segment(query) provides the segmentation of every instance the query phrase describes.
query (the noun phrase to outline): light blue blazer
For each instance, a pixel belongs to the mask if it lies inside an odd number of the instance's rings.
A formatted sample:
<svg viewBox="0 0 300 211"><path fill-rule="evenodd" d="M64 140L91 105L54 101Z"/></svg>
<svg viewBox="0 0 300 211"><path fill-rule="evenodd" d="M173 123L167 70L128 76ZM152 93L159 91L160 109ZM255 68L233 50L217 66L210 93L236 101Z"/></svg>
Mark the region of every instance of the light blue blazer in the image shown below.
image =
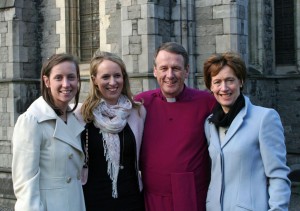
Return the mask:
<svg viewBox="0 0 300 211"><path fill-rule="evenodd" d="M209 152L212 164L211 169L211 180L207 196L206 205L207 211L265 211L269 210L276 211L288 210L288 206L290 198L290 180L288 179L289 169L286 164L286 150L284 133L280 118L278 114L275 110L253 105L250 101L248 97L245 97L245 106L234 119L227 132L224 139L220 142L218 130L213 123L205 122L205 132L209 146Z"/></svg>

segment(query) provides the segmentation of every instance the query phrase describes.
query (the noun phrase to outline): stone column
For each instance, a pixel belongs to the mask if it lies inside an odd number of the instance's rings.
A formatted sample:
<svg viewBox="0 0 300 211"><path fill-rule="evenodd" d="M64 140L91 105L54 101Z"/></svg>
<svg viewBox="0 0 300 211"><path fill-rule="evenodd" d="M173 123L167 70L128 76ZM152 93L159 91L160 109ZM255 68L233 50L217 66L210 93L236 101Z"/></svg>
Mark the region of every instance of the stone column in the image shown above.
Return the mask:
<svg viewBox="0 0 300 211"><path fill-rule="evenodd" d="M248 24L247 20L248 2L247 0L241 1L235 1L229 0L222 5L218 6L214 6L213 11L213 19L223 19L223 35L216 35L216 53L220 53L225 52L229 50L239 52L244 58L247 64L247 58L246 54L248 53Z"/></svg>
<svg viewBox="0 0 300 211"><path fill-rule="evenodd" d="M143 91L156 88L156 81L153 77L153 55L157 46L161 43L161 37L157 35L158 33L158 13L159 8L153 1L141 0L136 1L122 1L121 15L122 41L122 55L131 79L131 86L133 93L137 93Z"/></svg>

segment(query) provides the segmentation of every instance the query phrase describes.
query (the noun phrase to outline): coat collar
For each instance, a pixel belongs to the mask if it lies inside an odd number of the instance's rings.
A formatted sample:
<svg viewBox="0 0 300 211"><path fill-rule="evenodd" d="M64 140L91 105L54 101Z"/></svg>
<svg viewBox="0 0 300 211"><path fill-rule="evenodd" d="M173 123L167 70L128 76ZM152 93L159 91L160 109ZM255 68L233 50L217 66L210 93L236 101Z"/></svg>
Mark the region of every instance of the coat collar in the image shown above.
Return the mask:
<svg viewBox="0 0 300 211"><path fill-rule="evenodd" d="M38 123L39 123L50 120L56 120L55 123L55 127L53 135L53 137L58 139L68 144L81 151L82 151L81 142L76 140L78 139L77 138L81 133L84 129L84 128L79 122L75 116L73 112L68 113L68 124L65 124L62 119L58 117L58 116L54 111L43 98L44 97L40 97L35 101L34 101L28 109L27 112L34 116L37 119Z"/></svg>
<svg viewBox="0 0 300 211"><path fill-rule="evenodd" d="M221 150L221 148L225 147L225 146L231 139L237 131L241 126L246 115L247 115L248 111L252 104L251 103L248 97L244 96L245 100L245 107L241 109L241 110L238 114L234 119L231 124L223 141L221 143L220 141L218 131L215 125L211 123L210 125L211 135L211 143L217 148Z"/></svg>

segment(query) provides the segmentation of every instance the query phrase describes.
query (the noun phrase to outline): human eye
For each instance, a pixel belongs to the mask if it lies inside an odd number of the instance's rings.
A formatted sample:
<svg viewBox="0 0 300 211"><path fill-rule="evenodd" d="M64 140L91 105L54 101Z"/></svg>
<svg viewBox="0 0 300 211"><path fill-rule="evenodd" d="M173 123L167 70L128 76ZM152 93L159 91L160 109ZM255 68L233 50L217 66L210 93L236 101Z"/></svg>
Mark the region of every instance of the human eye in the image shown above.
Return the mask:
<svg viewBox="0 0 300 211"><path fill-rule="evenodd" d="M108 80L110 76L105 74L104 76L103 74L101 78L104 80Z"/></svg>
<svg viewBox="0 0 300 211"><path fill-rule="evenodd" d="M160 71L165 72L169 69L165 66L161 66L159 69Z"/></svg>
<svg viewBox="0 0 300 211"><path fill-rule="evenodd" d="M54 81L55 80L59 81L62 80L63 77L60 75L55 75L54 77Z"/></svg>
<svg viewBox="0 0 300 211"><path fill-rule="evenodd" d="M178 72L182 70L182 68L178 66L174 66L176 67L173 67L173 70L176 72Z"/></svg>
<svg viewBox="0 0 300 211"><path fill-rule="evenodd" d="M72 74L68 76L68 79L73 81L77 79L77 76L73 74Z"/></svg>
<svg viewBox="0 0 300 211"><path fill-rule="evenodd" d="M220 85L221 81L220 80L216 80L212 82L214 83L212 84L216 85Z"/></svg>
<svg viewBox="0 0 300 211"><path fill-rule="evenodd" d="M118 73L117 74L116 73L114 77L117 78L121 78L122 76L122 74Z"/></svg>
<svg viewBox="0 0 300 211"><path fill-rule="evenodd" d="M235 78L229 78L225 81L230 84L231 84L235 82Z"/></svg>

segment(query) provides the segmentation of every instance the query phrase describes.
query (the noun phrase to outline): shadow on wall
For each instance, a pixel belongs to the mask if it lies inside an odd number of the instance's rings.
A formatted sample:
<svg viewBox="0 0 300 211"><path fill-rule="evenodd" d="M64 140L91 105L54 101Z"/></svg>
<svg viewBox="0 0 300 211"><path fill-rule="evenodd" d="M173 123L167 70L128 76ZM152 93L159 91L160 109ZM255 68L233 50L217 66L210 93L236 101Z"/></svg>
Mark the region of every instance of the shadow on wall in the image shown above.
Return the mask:
<svg viewBox="0 0 300 211"><path fill-rule="evenodd" d="M292 188L291 186L292 193L290 202L290 206L289 210L292 211L299 211L300 205L300 164L290 165L291 171L289 175L289 179L290 179L292 183Z"/></svg>

